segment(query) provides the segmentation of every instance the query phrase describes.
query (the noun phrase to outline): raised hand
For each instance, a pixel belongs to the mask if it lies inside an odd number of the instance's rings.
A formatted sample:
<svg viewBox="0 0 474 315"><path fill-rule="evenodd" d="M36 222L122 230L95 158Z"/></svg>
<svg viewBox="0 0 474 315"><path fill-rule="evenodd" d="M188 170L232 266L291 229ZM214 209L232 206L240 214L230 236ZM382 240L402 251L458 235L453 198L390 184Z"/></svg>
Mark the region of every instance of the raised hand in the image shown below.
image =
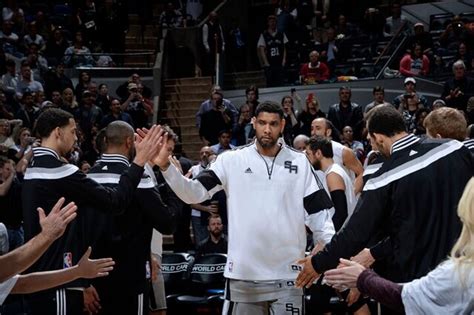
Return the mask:
<svg viewBox="0 0 474 315"><path fill-rule="evenodd" d="M92 250L89 246L87 250L84 254L79 261L77 265L77 270L79 277L84 278L89 278L87 279L106 276L110 273L109 272L113 270L113 267L115 263L112 258L107 258L97 259L93 260L89 259Z"/></svg>
<svg viewBox="0 0 474 315"><path fill-rule="evenodd" d="M342 290L349 288L353 288L357 287L357 280L359 276L366 268L358 263L341 258L339 267L325 272L324 276L327 283L337 289Z"/></svg>
<svg viewBox="0 0 474 315"><path fill-rule="evenodd" d="M48 216L46 216L44 211L42 208L38 208L39 220L42 230L42 234L46 237L51 240L55 240L61 236L64 232L68 224L76 217L77 213L76 214L77 206L72 202L61 208L65 201L65 197L61 197L58 201L54 206Z"/></svg>
<svg viewBox="0 0 474 315"><path fill-rule="evenodd" d="M140 166L144 166L146 162L150 161L162 148L164 143L163 141L166 137L163 136L164 132L160 125L155 125L149 130L137 130L136 138L135 142L136 156L133 162Z"/></svg>

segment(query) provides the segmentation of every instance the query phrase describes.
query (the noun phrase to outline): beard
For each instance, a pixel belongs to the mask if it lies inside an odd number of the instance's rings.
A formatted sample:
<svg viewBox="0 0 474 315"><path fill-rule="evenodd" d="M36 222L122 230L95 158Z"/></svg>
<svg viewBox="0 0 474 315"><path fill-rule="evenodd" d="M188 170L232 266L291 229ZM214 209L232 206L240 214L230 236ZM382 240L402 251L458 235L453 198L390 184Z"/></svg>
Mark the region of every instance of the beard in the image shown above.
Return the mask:
<svg viewBox="0 0 474 315"><path fill-rule="evenodd" d="M257 137L257 140L261 147L267 149L274 147L277 143L278 139L274 139L270 137L264 139L264 136L259 136L261 137Z"/></svg>
<svg viewBox="0 0 474 315"><path fill-rule="evenodd" d="M312 164L315 170L321 170L321 162L319 160L315 160Z"/></svg>

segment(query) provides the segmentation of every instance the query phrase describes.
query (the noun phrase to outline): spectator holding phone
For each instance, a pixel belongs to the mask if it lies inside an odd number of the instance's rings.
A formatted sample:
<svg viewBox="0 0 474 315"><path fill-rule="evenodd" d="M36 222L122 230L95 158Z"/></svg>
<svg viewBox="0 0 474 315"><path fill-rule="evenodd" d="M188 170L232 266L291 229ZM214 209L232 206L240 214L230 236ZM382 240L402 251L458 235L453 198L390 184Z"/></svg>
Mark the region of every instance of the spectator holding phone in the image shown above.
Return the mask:
<svg viewBox="0 0 474 315"><path fill-rule="evenodd" d="M10 148L8 154L9 158L17 162L21 160L21 159L25 159L29 160L32 156L32 147L40 144L37 139L31 136L31 132L29 128L24 127L19 129L17 133L14 136L15 145Z"/></svg>

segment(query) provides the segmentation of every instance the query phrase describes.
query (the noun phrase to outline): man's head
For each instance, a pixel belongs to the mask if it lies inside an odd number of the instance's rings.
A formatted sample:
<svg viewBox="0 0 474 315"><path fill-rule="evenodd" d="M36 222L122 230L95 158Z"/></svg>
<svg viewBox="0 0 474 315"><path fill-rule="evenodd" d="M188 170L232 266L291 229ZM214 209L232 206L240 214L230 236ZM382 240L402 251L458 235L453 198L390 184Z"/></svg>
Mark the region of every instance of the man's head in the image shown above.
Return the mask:
<svg viewBox="0 0 474 315"><path fill-rule="evenodd" d="M88 90L84 90L82 94L82 101L83 105L88 106L86 107L91 107L94 103L94 98L92 93Z"/></svg>
<svg viewBox="0 0 474 315"><path fill-rule="evenodd" d="M310 138L310 139L306 148L306 153L309 159L316 170L321 170L322 166L321 164L323 160L328 159L333 159L333 152L331 140L329 138L321 136L314 136Z"/></svg>
<svg viewBox="0 0 474 315"><path fill-rule="evenodd" d="M316 136L331 137L332 135L332 126L331 126L329 121L325 118L317 118L312 121L311 126L311 135L312 137Z"/></svg>
<svg viewBox="0 0 474 315"><path fill-rule="evenodd" d="M224 106L223 103L223 97L222 93L215 91L214 91L211 96L212 103L214 107L212 107L216 110L218 110Z"/></svg>
<svg viewBox="0 0 474 315"><path fill-rule="evenodd" d="M339 93L340 101L343 103L349 103L351 98L351 90L349 87L345 86L344 86L339 89Z"/></svg>
<svg viewBox="0 0 474 315"><path fill-rule="evenodd" d="M296 136L293 141L293 148L299 151L303 151L306 149L306 145L307 145L309 141L309 137L303 134L299 134L301 135Z"/></svg>
<svg viewBox="0 0 474 315"><path fill-rule="evenodd" d="M455 139L460 141L464 140L466 136L466 132L467 122L464 116L461 112L456 109L447 107L442 107L431 112L424 120L424 126L426 130L427 135L432 138L446 138Z"/></svg>
<svg viewBox="0 0 474 315"><path fill-rule="evenodd" d="M283 118L283 110L280 104L275 102L267 101L258 105L255 112L255 116L252 120L256 134L257 141L260 146L265 149L269 149L274 147L277 143L280 136L284 129L285 124L285 120Z"/></svg>
<svg viewBox="0 0 474 315"><path fill-rule="evenodd" d="M106 153L113 154L121 154L127 156L130 160L134 153L134 131L132 127L127 123L122 121L113 121L106 127L105 134Z"/></svg>
<svg viewBox="0 0 474 315"><path fill-rule="evenodd" d="M8 178L9 178L13 171L14 171L13 168L14 164L13 161L4 156L1 156L0 154L0 180L4 181Z"/></svg>
<svg viewBox="0 0 474 315"><path fill-rule="evenodd" d="M3 136L9 136L10 132L10 125L8 120L6 119L0 119L0 135Z"/></svg>
<svg viewBox="0 0 474 315"><path fill-rule="evenodd" d="M72 149L74 144L77 140L76 131L76 126L73 115L61 109L52 108L45 111L41 114L39 116L36 123L36 133L41 139L43 144L46 142L52 146L60 156L66 156Z"/></svg>
<svg viewBox="0 0 474 315"><path fill-rule="evenodd" d="M245 121L247 121L251 119L250 106L247 104L243 104L240 108L240 113Z"/></svg>
<svg viewBox="0 0 474 315"><path fill-rule="evenodd" d="M222 148L230 148L231 134L232 133L228 130L223 130L219 132L218 137L218 141Z"/></svg>
<svg viewBox="0 0 474 315"><path fill-rule="evenodd" d="M21 99L21 103L27 107L33 107L34 105L34 98L32 93L28 91L29 92L24 92Z"/></svg>
<svg viewBox="0 0 474 315"><path fill-rule="evenodd" d="M216 238L220 238L223 232L223 226L221 217L217 215L212 215L214 216L210 216L208 220L208 230L210 234Z"/></svg>
<svg viewBox="0 0 474 315"><path fill-rule="evenodd" d="M258 100L259 94L258 88L254 85L250 85L246 90L246 94L247 102L254 102Z"/></svg>
<svg viewBox="0 0 474 315"><path fill-rule="evenodd" d="M51 99L52 103L56 105L56 106L60 106L62 103L61 95L60 91L56 90L53 90L51 93Z"/></svg>
<svg viewBox="0 0 474 315"><path fill-rule="evenodd" d="M453 63L452 69L455 79L459 80L464 78L465 76L466 67L463 61L461 60L459 60Z"/></svg>
<svg viewBox="0 0 474 315"><path fill-rule="evenodd" d="M413 77L409 77L405 79L404 82L405 91L408 93L414 93L415 91L416 85L416 81Z"/></svg>
<svg viewBox="0 0 474 315"><path fill-rule="evenodd" d="M434 102L433 100L432 109L435 110L442 107L446 106L446 104L444 100L440 99L436 99Z"/></svg>
<svg viewBox="0 0 474 315"><path fill-rule="evenodd" d="M267 17L267 24L269 29L273 31L276 30L277 20L275 15L271 15Z"/></svg>
<svg viewBox="0 0 474 315"><path fill-rule="evenodd" d="M209 156L214 153L213 152L212 149L208 146L203 146L200 150L200 154L199 152L201 163L205 166L207 166L209 162Z"/></svg>
<svg viewBox="0 0 474 315"><path fill-rule="evenodd" d="M422 23L419 22L414 25L414 31L415 35L419 35L424 33L424 27L423 23Z"/></svg>
<svg viewBox="0 0 474 315"><path fill-rule="evenodd" d="M374 146L375 144L375 149L388 158L391 153L391 147L394 141L394 137L407 133L404 120L400 112L390 105L379 105L370 111L367 117L367 126L369 139Z"/></svg>
<svg viewBox="0 0 474 315"><path fill-rule="evenodd" d="M167 151L168 151L170 155L174 152L176 144L177 144L179 139L178 137L171 127L167 125L162 125L163 132L164 131L167 135Z"/></svg>
<svg viewBox="0 0 474 315"><path fill-rule="evenodd" d="M384 101L384 88L380 86L375 86L373 89L373 93L374 101L379 104L382 104Z"/></svg>
<svg viewBox="0 0 474 315"><path fill-rule="evenodd" d="M121 103L117 98L116 100L115 98L111 100L110 106L110 110L113 115L119 115L121 112Z"/></svg>
<svg viewBox="0 0 474 315"><path fill-rule="evenodd" d="M319 53L315 50L313 51L311 51L309 55L309 59L312 64L316 64L318 61L319 57Z"/></svg>
<svg viewBox="0 0 474 315"><path fill-rule="evenodd" d="M31 73L32 75L30 64L26 62L24 62L21 64L20 73L21 75L23 80L28 81L32 80L31 79Z"/></svg>

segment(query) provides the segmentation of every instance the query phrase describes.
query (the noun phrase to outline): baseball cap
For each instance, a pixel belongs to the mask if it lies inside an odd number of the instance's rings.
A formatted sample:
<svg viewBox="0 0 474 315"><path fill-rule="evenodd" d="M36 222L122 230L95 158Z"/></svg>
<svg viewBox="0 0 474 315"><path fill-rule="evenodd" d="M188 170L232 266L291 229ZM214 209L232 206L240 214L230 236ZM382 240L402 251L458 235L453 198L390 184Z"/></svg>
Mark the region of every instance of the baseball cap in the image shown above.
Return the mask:
<svg viewBox="0 0 474 315"><path fill-rule="evenodd" d="M129 89L127 90L136 89L138 88L137 85L138 84L133 83L129 83L127 88Z"/></svg>
<svg viewBox="0 0 474 315"><path fill-rule="evenodd" d="M91 91L87 90L85 90L82 92L82 96L88 95L92 95Z"/></svg>
<svg viewBox="0 0 474 315"><path fill-rule="evenodd" d="M424 24L420 22L416 23L414 26L414 28L419 27L423 27L424 29Z"/></svg>
<svg viewBox="0 0 474 315"><path fill-rule="evenodd" d="M407 77L404 81L404 85L406 85L408 83L414 83L412 84L416 85L416 81L415 78L411 77Z"/></svg>

